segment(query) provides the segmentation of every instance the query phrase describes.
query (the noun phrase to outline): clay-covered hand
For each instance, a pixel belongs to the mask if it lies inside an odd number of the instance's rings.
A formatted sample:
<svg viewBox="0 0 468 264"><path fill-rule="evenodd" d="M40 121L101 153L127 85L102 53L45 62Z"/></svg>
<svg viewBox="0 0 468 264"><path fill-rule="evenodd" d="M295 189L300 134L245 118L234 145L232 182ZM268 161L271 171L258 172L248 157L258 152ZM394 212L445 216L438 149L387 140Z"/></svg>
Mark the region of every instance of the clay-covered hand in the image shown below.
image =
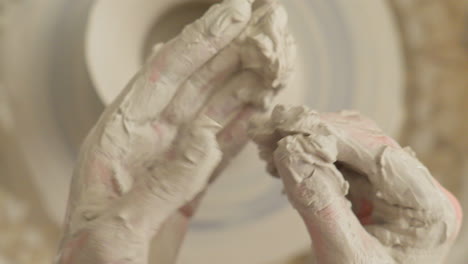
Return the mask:
<svg viewBox="0 0 468 264"><path fill-rule="evenodd" d="M66 221L66 228L57 263L146 263L148 258L148 244L169 216L194 198L205 186L222 160L230 158L247 139L246 124L252 113L264 110L278 91L285 86L290 76L294 59L294 43L286 28L286 11L273 1L264 0L227 0L213 6L203 17L185 28L181 34L167 44L157 46L153 55L120 95L105 111L83 144L73 179Z"/></svg>
<svg viewBox="0 0 468 264"><path fill-rule="evenodd" d="M258 120L253 124L251 134L259 146L261 155L268 163L268 171L281 178L290 201L303 218L312 239L317 263L324 264L360 263L379 264L395 263L404 264L442 263L458 233L461 221L461 210L457 200L434 179L424 165L420 163L410 149L400 147L395 141L388 137L370 120L354 112L328 113L318 113L303 107L289 107L277 106L268 120Z"/></svg>

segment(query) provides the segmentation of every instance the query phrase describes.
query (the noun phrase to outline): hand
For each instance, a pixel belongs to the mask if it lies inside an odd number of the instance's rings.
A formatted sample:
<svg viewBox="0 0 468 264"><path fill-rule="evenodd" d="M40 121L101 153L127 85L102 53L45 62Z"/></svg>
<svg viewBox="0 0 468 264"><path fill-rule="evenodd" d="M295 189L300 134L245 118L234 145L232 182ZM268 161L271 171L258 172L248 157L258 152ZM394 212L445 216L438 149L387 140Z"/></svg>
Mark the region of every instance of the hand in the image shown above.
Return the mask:
<svg viewBox="0 0 468 264"><path fill-rule="evenodd" d="M165 45L157 45L154 54L117 99L106 110L87 138L82 148L73 179L66 221L66 228L57 263L146 263L148 256L148 244L170 215L189 202L201 192L220 167L247 141L246 122L253 113L266 109L274 95L288 83L294 60L294 43L286 28L285 11L274 1L258 0L252 13L253 0L228 0L213 6L203 17L188 27L177 37Z"/></svg>
<svg viewBox="0 0 468 264"><path fill-rule="evenodd" d="M270 119L265 121L260 120L252 127L252 136L259 146L261 155L268 163L268 170L282 179L289 200L303 218L313 242L317 260L319 264L358 263L401 263L408 264L431 263L442 263L459 230L461 222L461 209L456 199L435 181L429 172L416 158L411 150L402 148L392 139L384 135L374 122L361 116L355 112L327 113L318 113L303 107L287 108L279 105L274 111Z"/></svg>

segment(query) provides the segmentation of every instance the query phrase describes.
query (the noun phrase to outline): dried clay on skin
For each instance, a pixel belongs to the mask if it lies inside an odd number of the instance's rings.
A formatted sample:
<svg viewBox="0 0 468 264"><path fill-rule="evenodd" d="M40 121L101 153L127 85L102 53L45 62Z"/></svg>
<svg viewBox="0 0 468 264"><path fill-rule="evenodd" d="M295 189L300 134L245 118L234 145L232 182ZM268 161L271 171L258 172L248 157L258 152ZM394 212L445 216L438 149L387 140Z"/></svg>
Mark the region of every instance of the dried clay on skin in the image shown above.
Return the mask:
<svg viewBox="0 0 468 264"><path fill-rule="evenodd" d="M277 106L268 120L260 118L253 123L251 135L259 146L261 157L268 162L267 168L270 173L282 177L286 192L292 204L309 224L311 236L317 239L326 237L322 242L329 252L317 252L321 257L322 263L371 263L441 263L456 235L459 227L456 208L442 188L408 148L404 149L384 134L374 123L355 112L345 111L338 113L318 113L303 107L289 107ZM367 209L358 205L356 197L365 199L371 207ZM361 210L367 210L368 215L361 217ZM354 215L350 209L351 204L345 197L351 199ZM329 232L319 234L331 226ZM320 251L321 245L313 245ZM364 231L372 236L363 235ZM327 216L331 221L326 222Z"/></svg>
<svg viewBox="0 0 468 264"><path fill-rule="evenodd" d="M295 44L286 27L287 17L285 10L274 1L264 0L228 0L212 7L205 16L186 28L177 38L164 45L158 45L146 64L124 91L106 110L84 143L73 180L67 215L66 236L63 241L59 259L64 264L69 259L76 259L90 263L97 263L101 260L114 261L125 259L130 263L143 263L147 257L147 244L166 218L183 205L192 200L204 187L222 157L215 135L231 121L245 105L261 110L266 108L279 90L285 87L293 70ZM93 249L93 241L113 241L112 247ZM74 257L79 246L82 254Z"/></svg>

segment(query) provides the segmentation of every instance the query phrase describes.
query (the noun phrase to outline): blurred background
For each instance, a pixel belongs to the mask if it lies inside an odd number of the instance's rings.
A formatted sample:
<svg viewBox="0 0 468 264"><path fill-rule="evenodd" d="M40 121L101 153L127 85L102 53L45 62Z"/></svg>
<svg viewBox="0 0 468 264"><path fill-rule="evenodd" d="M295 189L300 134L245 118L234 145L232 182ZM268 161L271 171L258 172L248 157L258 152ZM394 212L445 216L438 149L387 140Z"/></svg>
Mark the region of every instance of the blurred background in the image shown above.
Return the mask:
<svg viewBox="0 0 468 264"><path fill-rule="evenodd" d="M0 264L51 263L56 250L68 195L68 186L80 143L102 111L135 72L155 43L167 41L178 33L183 26L200 16L215 0L0 0ZM290 16L291 29L298 43L299 54L297 75L292 87L280 94L280 102L303 104L322 111L356 109L373 118L387 131L404 145L411 146L437 179L461 200L464 211L468 212L468 13L468 0L288 0L283 2ZM281 186L267 176L260 161L252 165L250 161L257 159L254 146L249 146L213 187L194 222L181 255L180 263L241 263L264 264L287 263L310 263L309 243L301 222L280 194ZM447 263L467 264L468 229L465 224Z"/></svg>

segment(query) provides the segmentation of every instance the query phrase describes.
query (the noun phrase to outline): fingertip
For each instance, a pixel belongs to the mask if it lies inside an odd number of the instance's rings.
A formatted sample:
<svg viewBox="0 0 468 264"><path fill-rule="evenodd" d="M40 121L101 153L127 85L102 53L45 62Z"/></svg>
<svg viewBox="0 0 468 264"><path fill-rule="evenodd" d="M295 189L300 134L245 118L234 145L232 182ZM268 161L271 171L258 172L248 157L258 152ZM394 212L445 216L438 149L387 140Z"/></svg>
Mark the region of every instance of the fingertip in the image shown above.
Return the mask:
<svg viewBox="0 0 468 264"><path fill-rule="evenodd" d="M223 39L229 38L233 38L237 35L236 32L240 30L239 26L247 23L250 19L252 11L252 3L248 0L224 0L226 1L213 5L205 14L201 19L192 25L192 29L201 30L202 35L211 39L216 39L222 36Z"/></svg>
<svg viewBox="0 0 468 264"><path fill-rule="evenodd" d="M246 0L227 0L214 5L199 19L184 28L182 33L168 43L150 63L154 64L149 68L151 79L153 83L163 78L166 85L171 85L177 87L198 69L229 44L244 29L251 17L251 4Z"/></svg>

